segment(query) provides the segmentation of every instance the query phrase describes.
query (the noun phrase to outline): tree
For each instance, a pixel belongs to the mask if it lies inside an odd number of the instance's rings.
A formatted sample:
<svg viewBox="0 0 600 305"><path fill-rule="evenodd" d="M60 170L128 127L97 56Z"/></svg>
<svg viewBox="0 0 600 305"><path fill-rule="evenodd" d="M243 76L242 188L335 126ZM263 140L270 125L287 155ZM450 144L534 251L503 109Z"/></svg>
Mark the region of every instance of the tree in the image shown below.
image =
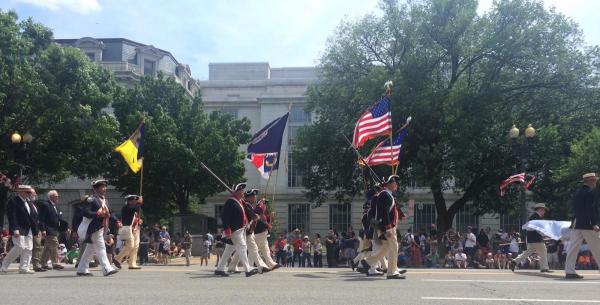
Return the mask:
<svg viewBox="0 0 600 305"><path fill-rule="evenodd" d="M24 181L28 183L52 183L74 175L81 177L93 177L102 173L110 158L109 150L115 145L118 125L114 119L102 111L120 90L109 72L93 64L81 51L52 44L52 32L42 25L34 22L30 19L18 22L18 16L13 12L0 11L0 80L0 171L13 179L23 169ZM35 139L25 148L9 142L12 132L31 133ZM0 227L3 223L5 205L9 189L0 186Z"/></svg>
<svg viewBox="0 0 600 305"><path fill-rule="evenodd" d="M124 96L114 103L114 112L121 125L121 134L124 138L128 137L143 118L145 125L143 194L145 198L146 213L153 218L167 218L177 209L180 213L188 213L191 209L191 203L203 203L206 197L224 191L223 187L199 166L201 161L208 165L225 181L233 182L242 180L244 169L242 161L245 156L238 149L240 143L246 143L250 137L248 133L250 125L249 119L234 120L231 116L221 112L204 113L200 94L192 98L185 94L185 89L172 78L159 74L157 78L145 77L133 88L128 90ZM119 190L130 193L139 193L139 175L125 174L127 166L116 153L112 154L117 160L108 176Z"/></svg>
<svg viewBox="0 0 600 305"><path fill-rule="evenodd" d="M349 201L361 192L361 174L355 165L356 159L339 133L350 137L357 117L383 93L383 82L389 79L394 81L392 113L395 126L409 115L413 116L408 138L402 149L400 175L404 181L417 180L431 190L437 213L438 228L443 231L451 227L455 215L468 203L474 203L479 213L506 210L518 204L514 193L501 199L498 195L498 183L516 171L507 135L512 123L523 126L530 122L540 130L534 143L527 171L536 174L538 181L533 190L539 198L552 198L552 175L569 153L569 144L583 132L579 126L598 125L598 70L599 48L584 46L581 32L571 20L551 10L546 10L541 2L521 0L495 2L493 8L482 16L476 15L477 2L473 0L435 0L410 2L405 5L393 0L381 1L381 16L369 15L358 21L342 23L330 41L319 68L321 73L320 82L309 89L309 110L316 111L318 119L314 125L306 128L299 135L298 163L305 173L309 199L319 204L333 196L337 201ZM376 169L381 175L389 173L389 167ZM456 194L457 199L447 202L449 193ZM371 145L362 151L366 156Z"/></svg>

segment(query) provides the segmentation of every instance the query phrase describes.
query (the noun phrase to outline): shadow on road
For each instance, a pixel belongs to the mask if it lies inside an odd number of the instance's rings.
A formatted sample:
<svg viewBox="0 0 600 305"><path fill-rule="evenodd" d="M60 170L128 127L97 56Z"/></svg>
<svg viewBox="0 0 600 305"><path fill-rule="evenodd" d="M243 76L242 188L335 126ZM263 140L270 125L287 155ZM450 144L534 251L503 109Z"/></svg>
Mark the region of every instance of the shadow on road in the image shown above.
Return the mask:
<svg viewBox="0 0 600 305"><path fill-rule="evenodd" d="M321 276L313 274L295 274L292 276L296 277L305 278L329 278L326 276Z"/></svg>

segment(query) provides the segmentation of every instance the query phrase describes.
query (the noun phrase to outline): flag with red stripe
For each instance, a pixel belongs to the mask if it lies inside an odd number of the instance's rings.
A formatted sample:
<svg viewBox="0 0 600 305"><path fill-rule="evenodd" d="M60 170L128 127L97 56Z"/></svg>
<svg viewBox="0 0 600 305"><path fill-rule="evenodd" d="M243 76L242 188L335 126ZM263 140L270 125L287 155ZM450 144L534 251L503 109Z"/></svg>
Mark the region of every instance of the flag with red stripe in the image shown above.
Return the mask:
<svg viewBox="0 0 600 305"><path fill-rule="evenodd" d="M356 148L360 148L367 140L384 135L390 135L392 132L392 120L390 106L390 100L388 96L384 96L382 99L362 114L355 127L352 145Z"/></svg>
<svg viewBox="0 0 600 305"><path fill-rule="evenodd" d="M391 165L395 165L399 163L399 158L402 145L408 133L408 129L404 128L397 134L393 136L392 141L392 145L390 145L390 138L382 142L376 146L368 157L363 161L368 165L372 166L384 164Z"/></svg>
<svg viewBox="0 0 600 305"><path fill-rule="evenodd" d="M523 184L523 189L528 190L531 186L535 180L535 176L531 175L528 175L524 173L520 173L509 177L500 184L500 196L504 196L506 194L507 190L510 185L515 183L519 183Z"/></svg>

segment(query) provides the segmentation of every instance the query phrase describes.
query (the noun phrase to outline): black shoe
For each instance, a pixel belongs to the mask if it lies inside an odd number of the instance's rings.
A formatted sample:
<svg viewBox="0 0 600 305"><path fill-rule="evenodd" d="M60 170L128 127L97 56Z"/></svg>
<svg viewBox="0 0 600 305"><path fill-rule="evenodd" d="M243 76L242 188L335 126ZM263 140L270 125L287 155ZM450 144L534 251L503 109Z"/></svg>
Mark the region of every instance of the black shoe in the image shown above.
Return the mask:
<svg viewBox="0 0 600 305"><path fill-rule="evenodd" d="M516 263L514 259L511 259L509 263L511 271L513 272L515 271Z"/></svg>
<svg viewBox="0 0 600 305"><path fill-rule="evenodd" d="M81 273L77 272L77 276L93 276L93 274L88 272L86 273Z"/></svg>
<svg viewBox="0 0 600 305"><path fill-rule="evenodd" d="M45 272L48 270L39 267L35 267L33 270L36 272Z"/></svg>
<svg viewBox="0 0 600 305"><path fill-rule="evenodd" d="M365 271L368 271L366 269L362 267L358 267L357 269L356 267L356 271L360 273L365 273Z"/></svg>
<svg viewBox="0 0 600 305"><path fill-rule="evenodd" d="M122 267L120 262L116 259L115 260L114 258L113 263L118 269L121 269Z"/></svg>
<svg viewBox="0 0 600 305"><path fill-rule="evenodd" d="M361 266L366 270L368 271L371 267L364 258L363 260L360 261Z"/></svg>
<svg viewBox="0 0 600 305"><path fill-rule="evenodd" d="M352 270L352 271L356 271L355 270L358 265L357 263L354 263L354 261L350 261L350 266Z"/></svg>
<svg viewBox="0 0 600 305"><path fill-rule="evenodd" d="M398 270L399 274L404 274L408 271L405 269L400 269Z"/></svg>
<svg viewBox="0 0 600 305"><path fill-rule="evenodd" d="M245 273L246 277L248 277L258 274L258 270L257 269L253 269L250 271Z"/></svg>
<svg viewBox="0 0 600 305"><path fill-rule="evenodd" d="M282 267L282 265L277 263L271 270L274 270Z"/></svg>
<svg viewBox="0 0 600 305"><path fill-rule="evenodd" d="M52 269L56 270L60 270L64 269L64 266L57 264L55 265L53 265Z"/></svg>
<svg viewBox="0 0 600 305"><path fill-rule="evenodd" d="M540 270L540 272L545 273L552 273L555 271L547 269L542 269L544 270Z"/></svg>
<svg viewBox="0 0 600 305"><path fill-rule="evenodd" d="M565 277L567 279L583 279L584 277L580 275L573 273L569 273L571 274L566 274Z"/></svg>
<svg viewBox="0 0 600 305"><path fill-rule="evenodd" d="M41 267L43 268L41 269L47 270L49 270L54 269L45 265Z"/></svg>
<svg viewBox="0 0 600 305"><path fill-rule="evenodd" d="M272 271L272 269L266 268L262 268L261 271L262 274L267 273L271 271Z"/></svg>
<svg viewBox="0 0 600 305"><path fill-rule="evenodd" d="M229 277L229 274L225 273L227 272L221 271L215 271L214 274L220 276L225 277Z"/></svg>
<svg viewBox="0 0 600 305"><path fill-rule="evenodd" d="M119 272L117 269L113 269L113 270L103 275L105 276L109 276L115 274Z"/></svg>
<svg viewBox="0 0 600 305"><path fill-rule="evenodd" d="M405 279L405 276L398 274L393 274L395 275L387 276L386 279Z"/></svg>
<svg viewBox="0 0 600 305"><path fill-rule="evenodd" d="M238 270L234 271L228 271L228 273L233 274L239 274L242 272L240 271L236 271Z"/></svg>

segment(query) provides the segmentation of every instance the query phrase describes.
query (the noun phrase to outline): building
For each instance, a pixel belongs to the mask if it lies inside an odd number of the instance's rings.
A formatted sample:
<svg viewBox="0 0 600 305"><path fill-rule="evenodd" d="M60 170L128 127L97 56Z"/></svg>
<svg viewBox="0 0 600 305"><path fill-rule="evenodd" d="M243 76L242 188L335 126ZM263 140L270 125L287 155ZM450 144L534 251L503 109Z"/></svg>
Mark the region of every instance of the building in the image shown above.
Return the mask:
<svg viewBox="0 0 600 305"><path fill-rule="evenodd" d="M302 175L295 170L294 159L289 148L293 145L296 130L303 125L310 124L314 118L312 114L304 112L307 86L319 81L315 67L282 68L273 68L267 63L210 63L209 68L209 79L200 83L206 111L222 110L237 118L245 117L251 120L251 134L255 132L276 118L286 113L291 104L290 122L285 132L282 150L282 158L287 167L287 171L282 167L279 171L277 178L273 177L269 183L269 194L276 192L274 206L279 231L299 228L306 232L323 234L333 228L339 231L344 231L351 226L357 230L361 227L360 223L363 201L359 198L350 204L341 204L337 202L328 202L318 207L313 207L302 194ZM414 221L410 222L403 221L400 227L404 231L410 227L416 229L428 229L431 223L435 223L436 213L432 195L428 188L422 188L415 185L408 188L408 196L414 204ZM462 231L469 225L475 228L517 228L519 216L495 215L473 216L473 209L468 205L455 218L455 227ZM220 226L220 214L227 194L223 194L207 199L207 204L200 207L200 213L214 218ZM260 177L256 169L246 161L246 179L250 186L265 191L266 181ZM449 203L457 196L448 190L447 197ZM241 151L245 151L246 146L240 146ZM408 203L403 204L408 207Z"/></svg>
<svg viewBox="0 0 600 305"><path fill-rule="evenodd" d="M143 76L151 75L155 76L161 71L164 75L174 77L176 81L184 87L189 95L193 95L199 90L198 81L192 78L189 66L178 62L170 52L157 48L151 45L147 45L123 38L98 38L85 37L78 39L56 39L55 42L61 45L79 48L94 62L113 72L115 77L118 82L128 87L132 87Z"/></svg>

